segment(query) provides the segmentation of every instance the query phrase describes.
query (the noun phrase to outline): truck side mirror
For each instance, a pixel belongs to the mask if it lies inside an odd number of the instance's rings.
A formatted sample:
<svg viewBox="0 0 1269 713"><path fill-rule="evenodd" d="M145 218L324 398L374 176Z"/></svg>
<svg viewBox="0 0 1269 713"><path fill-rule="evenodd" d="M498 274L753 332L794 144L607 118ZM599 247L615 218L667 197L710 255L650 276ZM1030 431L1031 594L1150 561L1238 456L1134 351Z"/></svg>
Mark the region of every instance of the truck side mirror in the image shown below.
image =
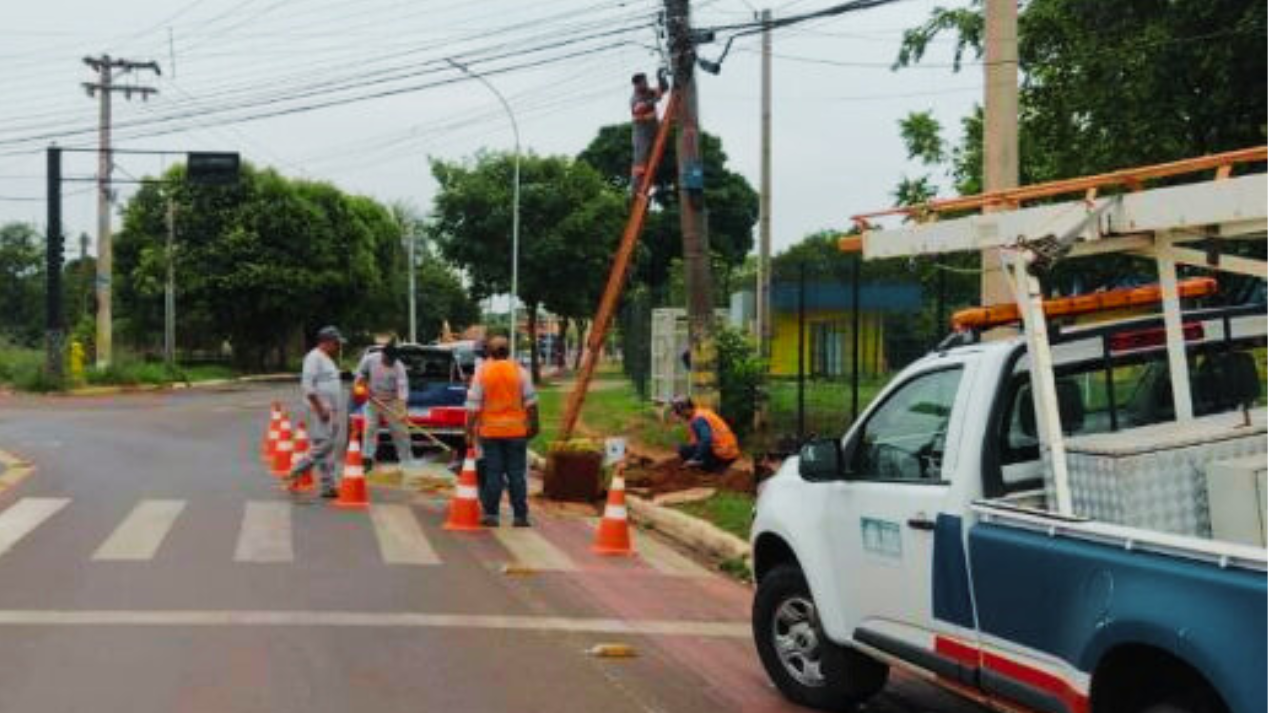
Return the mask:
<svg viewBox="0 0 1269 713"><path fill-rule="evenodd" d="M802 446L799 455L799 473L802 478L811 482L825 482L839 479L843 476L842 465L842 457L840 443L837 439L817 439Z"/></svg>

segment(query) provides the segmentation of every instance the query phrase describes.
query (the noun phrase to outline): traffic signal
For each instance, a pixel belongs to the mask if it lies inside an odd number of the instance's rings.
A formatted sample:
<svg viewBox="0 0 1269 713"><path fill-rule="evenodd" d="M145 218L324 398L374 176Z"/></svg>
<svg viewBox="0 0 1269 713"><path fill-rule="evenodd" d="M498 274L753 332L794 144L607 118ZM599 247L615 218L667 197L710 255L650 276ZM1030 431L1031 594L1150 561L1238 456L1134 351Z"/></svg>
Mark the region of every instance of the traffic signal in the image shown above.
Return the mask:
<svg viewBox="0 0 1269 713"><path fill-rule="evenodd" d="M201 185L230 185L237 182L240 169L240 155L235 152L189 152L187 156L187 180L191 183Z"/></svg>

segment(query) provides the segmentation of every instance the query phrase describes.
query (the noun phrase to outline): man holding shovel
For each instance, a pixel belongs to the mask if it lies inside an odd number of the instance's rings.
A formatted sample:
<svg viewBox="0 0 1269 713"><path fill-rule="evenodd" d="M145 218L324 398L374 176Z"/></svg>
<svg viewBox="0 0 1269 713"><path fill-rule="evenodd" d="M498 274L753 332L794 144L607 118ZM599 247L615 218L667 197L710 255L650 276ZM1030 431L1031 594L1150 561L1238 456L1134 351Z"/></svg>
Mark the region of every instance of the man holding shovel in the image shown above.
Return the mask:
<svg viewBox="0 0 1269 713"><path fill-rule="evenodd" d="M368 392L368 399L365 405L363 436L363 457L369 470L377 460L378 425L382 416L387 426L397 453L397 460L401 467L412 469L414 461L408 429L408 412L407 407L409 388L407 372L400 358L396 340L392 339L381 350L367 354L362 360L356 371L357 382Z"/></svg>

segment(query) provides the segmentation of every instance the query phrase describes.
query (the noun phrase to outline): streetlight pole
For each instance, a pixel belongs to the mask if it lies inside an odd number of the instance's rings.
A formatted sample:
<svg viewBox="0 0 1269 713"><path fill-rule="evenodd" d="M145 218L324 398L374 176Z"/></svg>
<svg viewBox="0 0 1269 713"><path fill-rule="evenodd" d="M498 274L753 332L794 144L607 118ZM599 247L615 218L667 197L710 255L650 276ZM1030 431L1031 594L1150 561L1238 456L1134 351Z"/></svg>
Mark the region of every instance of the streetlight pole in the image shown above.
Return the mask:
<svg viewBox="0 0 1269 713"><path fill-rule="evenodd" d="M512 254L510 321L510 358L516 362L516 344L518 283L519 235L520 211L520 159L521 155L520 136L515 116L509 103L493 84L461 63L451 58L446 58L448 63L487 87L501 103L509 118L513 131L515 143L513 178ZM536 335L530 335L532 348L536 346Z"/></svg>

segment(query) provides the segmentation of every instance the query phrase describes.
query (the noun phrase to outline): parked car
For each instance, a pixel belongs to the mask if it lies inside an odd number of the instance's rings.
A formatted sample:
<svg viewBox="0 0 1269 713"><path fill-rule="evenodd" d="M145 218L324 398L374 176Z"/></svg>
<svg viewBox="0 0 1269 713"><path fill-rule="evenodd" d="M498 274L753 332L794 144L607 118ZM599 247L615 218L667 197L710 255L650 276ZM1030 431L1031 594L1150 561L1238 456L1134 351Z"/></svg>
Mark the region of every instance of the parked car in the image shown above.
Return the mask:
<svg viewBox="0 0 1269 713"><path fill-rule="evenodd" d="M474 340L459 340L451 342L434 344L430 347L451 352L454 356L464 382L469 383L478 365L485 356L484 343Z"/></svg>
<svg viewBox="0 0 1269 713"><path fill-rule="evenodd" d="M406 368L409 384L408 413L411 425L425 430L440 440L452 446L461 446L465 436L467 383L454 351L409 343L399 345L400 357ZM379 454L392 453L393 446L385 424L379 423ZM421 433L414 431L411 435L412 447L416 452L434 446L433 442ZM353 427L361 428L364 422L364 405L351 407L350 418ZM368 347L365 354L381 351L382 346Z"/></svg>
<svg viewBox="0 0 1269 713"><path fill-rule="evenodd" d="M893 665L1002 710L1071 713L1261 713L1266 710L1266 551L1264 545L1264 304L1184 314L1195 420L1175 422L1164 327L1158 318L1071 328L1051 336L1054 378L1077 515L1058 514L1037 433L1028 353L1023 339L968 344L930 354L898 374L844 437L812 442L761 486L751 533L756 584L752 630L768 676L790 700L817 708L845 710L881 690ZM1209 501L1213 464L1242 470L1218 477L1241 495ZM1247 522L1238 541L1214 536L1234 518ZM1130 473L1120 458L1137 458Z"/></svg>

